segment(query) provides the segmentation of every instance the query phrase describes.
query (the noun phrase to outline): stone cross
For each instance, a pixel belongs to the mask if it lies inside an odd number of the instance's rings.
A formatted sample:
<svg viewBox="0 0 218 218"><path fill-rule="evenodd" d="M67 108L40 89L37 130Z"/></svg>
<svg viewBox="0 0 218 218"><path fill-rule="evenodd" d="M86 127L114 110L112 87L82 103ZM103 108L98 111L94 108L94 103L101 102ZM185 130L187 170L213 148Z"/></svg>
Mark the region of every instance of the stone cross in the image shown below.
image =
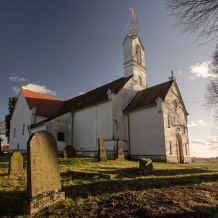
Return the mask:
<svg viewBox="0 0 218 218"><path fill-rule="evenodd" d="M98 141L99 150L98 153L98 161L106 161L107 160L106 147L105 142L103 138L99 138Z"/></svg>
<svg viewBox="0 0 218 218"><path fill-rule="evenodd" d="M123 141L122 140L118 140L117 143L117 159L120 160L124 160L123 145Z"/></svg>
<svg viewBox="0 0 218 218"><path fill-rule="evenodd" d="M65 193L61 191L61 183L59 169L59 165L57 149L57 145L53 135L45 131L40 131L33 134L29 140L27 146L27 199L24 200L24 213L28 214L32 214L40 210L45 207L65 199Z"/></svg>
<svg viewBox="0 0 218 218"><path fill-rule="evenodd" d="M13 175L23 172L23 157L21 153L22 152L15 151L17 152L14 152L11 156L9 160L9 175Z"/></svg>

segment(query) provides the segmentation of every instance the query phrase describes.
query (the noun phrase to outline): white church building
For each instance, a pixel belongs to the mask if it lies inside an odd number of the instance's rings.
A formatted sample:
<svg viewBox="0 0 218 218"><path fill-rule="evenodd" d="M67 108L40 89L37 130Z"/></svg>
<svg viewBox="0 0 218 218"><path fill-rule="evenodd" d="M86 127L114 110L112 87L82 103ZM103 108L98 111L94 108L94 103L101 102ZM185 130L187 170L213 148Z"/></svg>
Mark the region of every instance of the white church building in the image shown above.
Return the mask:
<svg viewBox="0 0 218 218"><path fill-rule="evenodd" d="M107 153L116 152L117 140L121 139L123 141L125 154L134 158L143 157L170 162L189 163L191 160L187 124L187 112L174 76L172 75L169 80L160 84L150 87L147 86L144 48L139 36L134 35L127 35L123 43L125 76L123 77L83 94L66 101L65 101L24 89L21 89L11 120L10 143L10 151L17 150L26 151L27 147L27 142L31 134L37 131L45 130L53 134L57 142L58 150L62 151L66 145L72 145L78 155L91 156L96 156L98 152L98 138L105 138Z"/></svg>

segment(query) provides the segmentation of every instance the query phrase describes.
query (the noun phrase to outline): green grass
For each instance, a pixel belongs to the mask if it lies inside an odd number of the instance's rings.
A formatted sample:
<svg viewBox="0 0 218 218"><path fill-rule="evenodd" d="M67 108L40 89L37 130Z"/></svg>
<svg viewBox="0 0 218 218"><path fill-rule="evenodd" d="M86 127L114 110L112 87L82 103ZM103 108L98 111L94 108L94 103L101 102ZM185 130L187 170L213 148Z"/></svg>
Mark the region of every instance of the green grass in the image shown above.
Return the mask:
<svg viewBox="0 0 218 218"><path fill-rule="evenodd" d="M66 159L60 158L60 168L62 187L66 195L66 200L45 209L34 215L33 217L139 217L146 214L148 217L161 216L170 217L174 216L187 217L215 217L217 212L218 202L218 166L202 166L183 164L154 163L154 174L150 176L138 176L138 161L130 160L121 161L111 160L104 162L98 162L92 158L80 158ZM22 210L22 202L25 196L26 190L26 176L25 171L18 176L7 176L9 155L0 155L0 217L23 217ZM24 156L24 165L26 169L26 159Z"/></svg>
<svg viewBox="0 0 218 218"><path fill-rule="evenodd" d="M216 158L192 158L193 162L193 163L200 164L214 164L218 165L218 157Z"/></svg>

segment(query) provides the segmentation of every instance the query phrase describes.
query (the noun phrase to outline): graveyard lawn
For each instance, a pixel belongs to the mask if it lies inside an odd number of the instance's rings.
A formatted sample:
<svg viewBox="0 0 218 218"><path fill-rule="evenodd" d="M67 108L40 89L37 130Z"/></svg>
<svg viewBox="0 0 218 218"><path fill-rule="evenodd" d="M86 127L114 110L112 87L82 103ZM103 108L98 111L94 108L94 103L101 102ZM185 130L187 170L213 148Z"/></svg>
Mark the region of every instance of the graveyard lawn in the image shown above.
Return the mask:
<svg viewBox="0 0 218 218"><path fill-rule="evenodd" d="M60 168L62 187L66 195L66 200L44 209L36 214L29 216L24 216L22 212L23 202L26 191L26 174L23 172L16 176L8 176L9 155L0 155L0 217L101 217L218 217L218 166L206 166L187 164L181 164L153 163L154 169L154 174L147 176L138 176L138 161L130 160L111 160L99 162L91 158L80 158L66 159L60 158ZM24 169L26 169L26 158L24 154Z"/></svg>

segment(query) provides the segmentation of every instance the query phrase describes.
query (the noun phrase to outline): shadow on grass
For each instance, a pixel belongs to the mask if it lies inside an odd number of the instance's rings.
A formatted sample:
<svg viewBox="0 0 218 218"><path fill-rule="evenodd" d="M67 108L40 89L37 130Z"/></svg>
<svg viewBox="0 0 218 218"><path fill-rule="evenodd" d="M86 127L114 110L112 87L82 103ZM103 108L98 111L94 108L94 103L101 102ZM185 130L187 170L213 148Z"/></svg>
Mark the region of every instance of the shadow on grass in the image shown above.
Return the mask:
<svg viewBox="0 0 218 218"><path fill-rule="evenodd" d="M192 174L208 173L216 172L218 171L214 171L207 169L200 168L202 169L196 168L191 168L189 169L164 169L154 170L154 175L159 176L166 176L183 175L190 174L194 175Z"/></svg>
<svg viewBox="0 0 218 218"><path fill-rule="evenodd" d="M3 177L8 176L8 172L6 173L4 173L0 174L0 177Z"/></svg>
<svg viewBox="0 0 218 218"><path fill-rule="evenodd" d="M9 163L1 163L0 166L1 169L9 168Z"/></svg>
<svg viewBox="0 0 218 218"><path fill-rule="evenodd" d="M92 173L84 172L70 171L66 171L68 172L61 173L61 178L64 180L69 180L74 179L81 180L96 181L100 181L102 179L110 179L110 176L102 173Z"/></svg>
<svg viewBox="0 0 218 218"><path fill-rule="evenodd" d="M14 191L12 192L0 192L0 217L13 217L17 215L21 215L23 212L23 200L25 196L26 192L24 191Z"/></svg>
<svg viewBox="0 0 218 218"><path fill-rule="evenodd" d="M61 177L63 177L67 179L71 179L73 178L79 180L91 180L89 181L95 180L117 178L121 179L122 178L135 178L139 177L139 171L137 167L133 167L131 168L124 168L120 169L114 168L109 168L109 170L100 171L99 173L78 172L74 171L69 171L62 173L61 172ZM154 170L154 176L168 176L185 175L189 174L194 175L194 174L211 173L216 172L218 171L214 171L205 169L191 168L193 169L166 169ZM102 167L103 170L106 167ZM100 168L99 166L98 169Z"/></svg>
<svg viewBox="0 0 218 218"><path fill-rule="evenodd" d="M9 162L9 157L12 155L9 153L1 153L0 156L0 162Z"/></svg>
<svg viewBox="0 0 218 218"><path fill-rule="evenodd" d="M59 163L61 164L70 163L74 162L75 163L81 162L80 163L86 162L84 163L90 162L94 162L99 163L99 162L96 158L88 157L81 157L71 158L67 158L59 157Z"/></svg>
<svg viewBox="0 0 218 218"><path fill-rule="evenodd" d="M143 177L137 178L133 180L116 180L100 181L93 183L87 184L83 184L68 186L63 187L63 189L66 193L66 197L67 196L73 199L76 199L80 197L85 198L92 196L102 195L109 194L114 194L119 192L128 191L142 191L147 189L160 188L183 185L195 184L199 184L203 182L216 182L218 179L218 175L214 174L210 174L208 175L202 175L186 176L175 178L176 177L169 178L147 177Z"/></svg>

